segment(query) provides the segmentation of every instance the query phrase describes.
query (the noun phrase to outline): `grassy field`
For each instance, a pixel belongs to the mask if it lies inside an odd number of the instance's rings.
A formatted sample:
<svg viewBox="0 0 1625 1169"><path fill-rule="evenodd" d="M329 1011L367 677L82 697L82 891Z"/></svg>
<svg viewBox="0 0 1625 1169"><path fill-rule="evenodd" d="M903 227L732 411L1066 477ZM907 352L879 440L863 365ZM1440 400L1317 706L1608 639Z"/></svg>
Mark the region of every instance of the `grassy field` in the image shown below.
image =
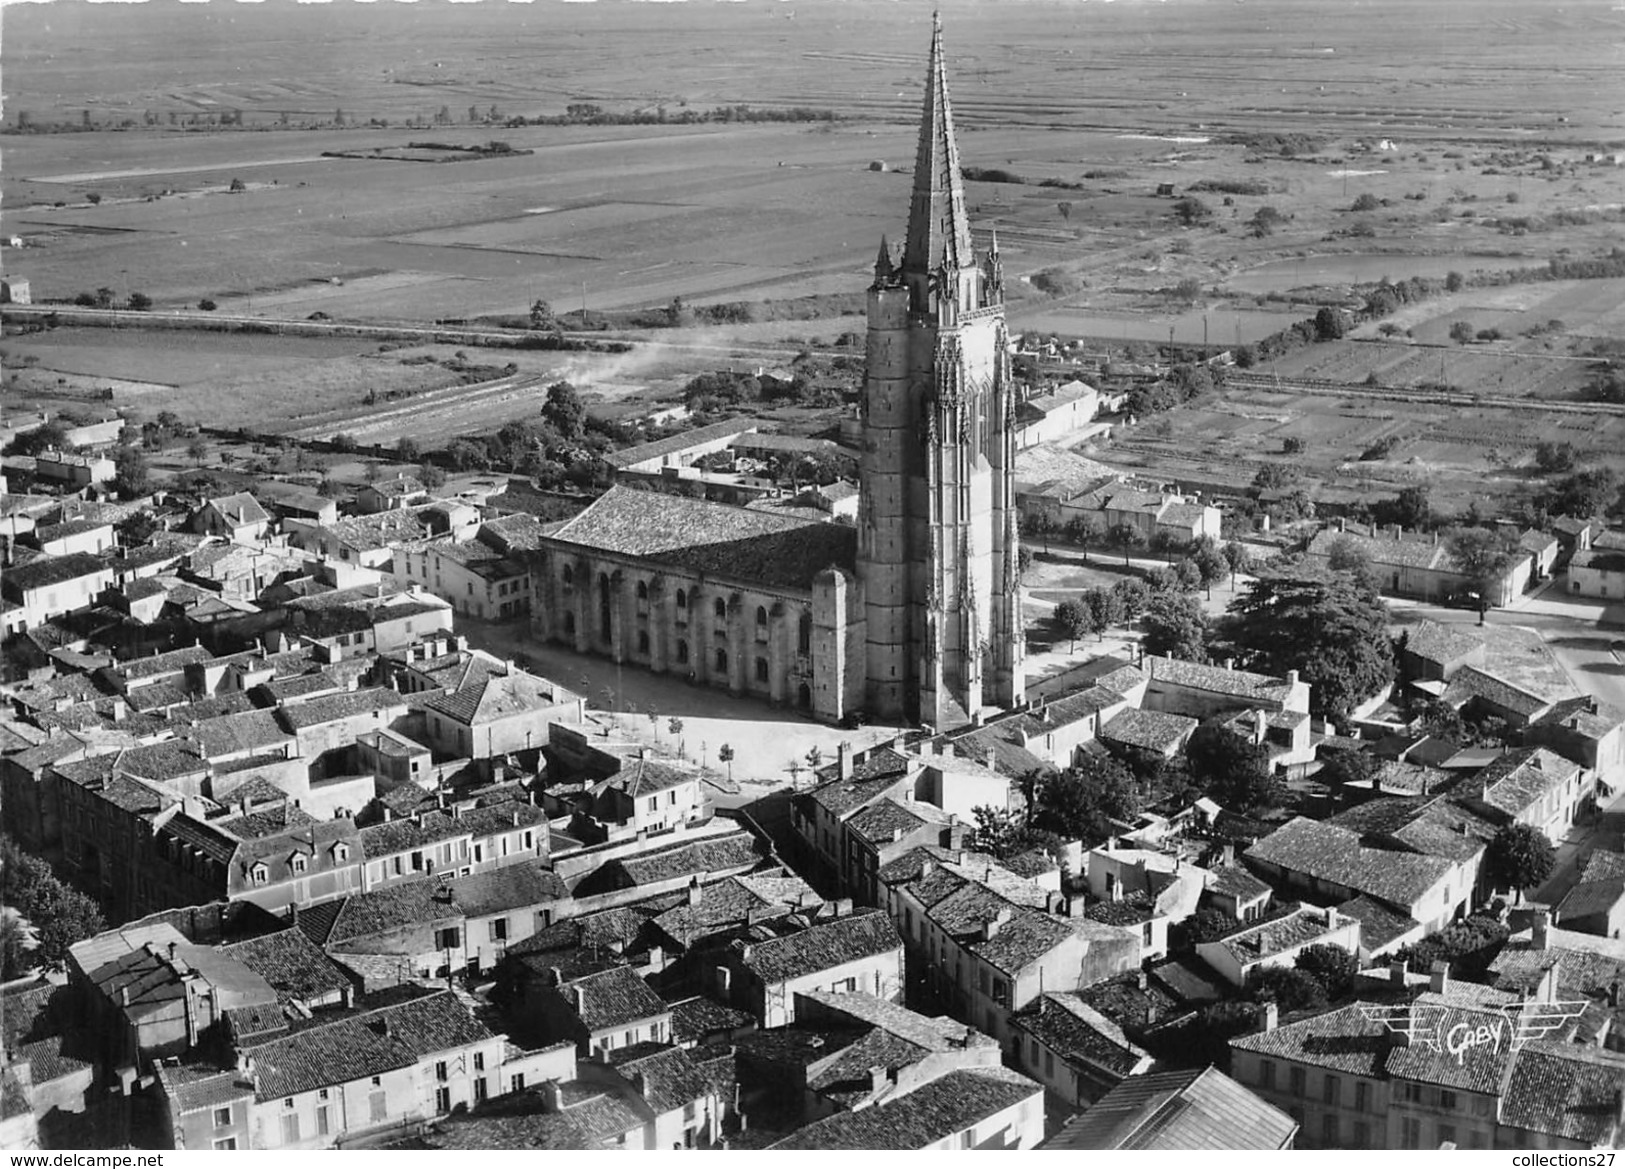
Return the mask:
<svg viewBox="0 0 1625 1169"><path fill-rule="evenodd" d="M6 136L0 187L7 209L6 271L30 278L36 301L102 287L153 296L160 312L210 299L232 313L417 321L522 313L539 296L561 310L746 300L862 289L880 237L902 238L930 12L922 0L886 5L97 5L65 0L6 9L5 125L91 122L92 132ZM1619 238L1620 171L1586 164L1584 152L1625 138L1614 80L1625 12L1496 1L1467 8L1437 0L1333 6L1297 1L992 5L952 0L943 7L962 162L1026 180L966 184L978 243L998 228L1015 328L1124 341L1244 342L1272 331L1359 280L1529 265L1612 246ZM428 438L485 426L532 407L527 395L463 393L446 370L355 347L323 354L286 339L238 349L210 336L152 346L119 335L106 341L8 338L38 364L6 392L82 391L84 379L123 378L126 392L200 419L226 414L302 432L353 422L386 439L420 424ZM1479 290L1408 309L1412 344L1350 343L1307 351L1285 372L1409 384L1433 379L1442 352L1447 380L1535 396L1570 397L1584 367L1562 360L1625 331L1625 297L1614 283ZM630 359L514 355L522 374L577 380L608 408L669 397L700 368L776 363L829 321L672 335ZM505 126L585 101L617 113L801 106L836 110L839 123ZM448 164L322 156L432 140L472 146L496 138L533 153ZM437 412L366 419L355 404L369 389L441 396ZM1460 318L1513 339L1468 349L1431 346ZM1161 185L1199 194L1212 218L1184 227ZM1280 408L1306 420L1337 414L1338 406L1312 400ZM1166 451L1171 470L1214 462L1201 448ZM1289 153L1238 135L1314 135ZM1254 235L1247 223L1266 205L1284 216L1272 234ZM1268 435L1250 418L1219 462ZM1415 438L1449 467L1457 439ZM1058 271L1067 292L1047 296L1030 278ZM1564 321L1560 334L1526 339L1526 322ZM1193 303L1169 294L1190 278L1202 289ZM1326 459L1354 440L1327 432ZM205 124L241 110L242 130ZM1151 435L1134 458L1169 444Z"/></svg>

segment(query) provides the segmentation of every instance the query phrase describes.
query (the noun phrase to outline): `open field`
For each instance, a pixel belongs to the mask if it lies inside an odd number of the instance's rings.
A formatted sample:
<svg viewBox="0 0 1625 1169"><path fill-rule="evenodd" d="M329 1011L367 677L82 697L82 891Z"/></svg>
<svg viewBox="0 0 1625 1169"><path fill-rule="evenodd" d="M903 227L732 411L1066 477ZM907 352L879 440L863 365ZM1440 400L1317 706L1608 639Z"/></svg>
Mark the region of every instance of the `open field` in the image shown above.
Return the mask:
<svg viewBox="0 0 1625 1169"><path fill-rule="evenodd" d="M153 296L158 312L212 299L227 313L416 322L523 313L538 296L563 311L786 297L863 288L880 237L902 238L930 12L922 0L892 4L264 5L96 5L66 1L6 8L5 125L90 122L92 132L7 135L0 187L7 209L6 271L31 280L36 301L102 287ZM952 0L943 9L962 162L1025 180L966 184L979 245L998 229L1015 328L1130 342L1242 343L1272 332L1357 281L1542 264L1555 255L1587 256L1619 241L1622 172L1585 162L1585 151L1625 140L1616 80L1625 13L1610 8L1388 1L1333 7L1301 1L990 5ZM38 364L16 386L40 396L99 377L123 379L126 394L203 421L229 408L247 424L313 433L353 425L384 443L414 428L430 439L489 426L532 408L528 393L460 386L449 370L356 346L323 353L284 338L240 349L193 337L159 344L117 339L7 338ZM1586 371L1568 356L1625 332L1622 281L1472 290L1406 309L1412 344L1349 342L1294 354L1284 372L1408 386L1443 376L1466 390L1569 398ZM614 409L669 397L699 369L772 365L831 321L660 336L633 356L506 354L519 379L569 377ZM1279 437L1258 419L1131 440L1132 458L1221 474ZM585 101L620 115L734 106L831 108L842 122L506 126ZM1407 408L1345 403L1363 421L1344 434L1343 404L1282 399L1278 411L1314 431L1321 460L1345 460L1361 429L1409 426ZM1439 411L1419 413L1413 464L1359 468L1360 478L1479 473L1481 463ZM322 156L436 141L475 146L495 138L531 153L440 163ZM369 391L439 395L435 413L366 415L359 401ZM1458 318L1509 335L1492 346L1435 347ZM1183 227L1161 186L1201 198L1211 217ZM1522 419L1494 444L1521 452L1532 440ZM1060 271L1068 291L1051 298L1030 281ZM1247 229L1264 206L1284 217L1269 234ZM1194 304L1169 295L1190 278L1202 287ZM1524 330L1555 317L1564 330L1536 339ZM1243 141L1255 134L1314 136L1311 141ZM1278 410L1241 396L1227 410ZM241 111L241 130L205 125Z"/></svg>

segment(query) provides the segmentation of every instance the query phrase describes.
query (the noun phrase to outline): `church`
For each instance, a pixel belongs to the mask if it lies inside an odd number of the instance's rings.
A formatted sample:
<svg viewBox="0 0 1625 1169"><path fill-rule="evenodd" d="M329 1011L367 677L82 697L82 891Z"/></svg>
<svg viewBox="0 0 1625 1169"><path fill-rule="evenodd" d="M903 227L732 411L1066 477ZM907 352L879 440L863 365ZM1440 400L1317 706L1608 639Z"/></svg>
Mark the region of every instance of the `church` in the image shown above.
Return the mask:
<svg viewBox="0 0 1625 1169"><path fill-rule="evenodd" d="M731 692L798 707L831 722L862 713L873 720L951 729L990 706L1010 707L1025 697L1015 489L1015 405L997 240L981 259L974 254L959 165L939 24L933 33L906 232L900 255L882 239L867 302L866 366L860 405L859 513L855 527L617 486L542 539L532 557L535 629L543 639Z"/></svg>

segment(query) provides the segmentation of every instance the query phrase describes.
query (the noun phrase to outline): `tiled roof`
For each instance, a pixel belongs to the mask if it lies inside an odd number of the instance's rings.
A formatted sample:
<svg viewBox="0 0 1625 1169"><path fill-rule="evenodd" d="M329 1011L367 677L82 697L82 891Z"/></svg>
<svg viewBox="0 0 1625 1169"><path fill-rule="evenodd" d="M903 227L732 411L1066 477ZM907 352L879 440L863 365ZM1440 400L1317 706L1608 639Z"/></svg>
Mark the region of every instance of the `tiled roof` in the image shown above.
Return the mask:
<svg viewBox="0 0 1625 1169"><path fill-rule="evenodd" d="M350 717L393 708L405 709L407 702L404 696L395 691L381 688L374 688L321 697L282 708L282 716L289 726L296 731Z"/></svg>
<svg viewBox="0 0 1625 1169"><path fill-rule="evenodd" d="M634 799L665 791L685 784L700 781L699 772L662 759L637 757L625 760L621 768L605 782L605 786L613 788Z"/></svg>
<svg viewBox="0 0 1625 1169"><path fill-rule="evenodd" d="M282 726L274 710L252 710L245 712L201 722L187 733L196 742L206 757L212 759L219 756L247 751L257 751L291 742L293 737Z"/></svg>
<svg viewBox="0 0 1625 1169"><path fill-rule="evenodd" d="M1012 1025L1026 1031L1063 1058L1084 1061L1113 1075L1128 1076L1141 1062L1151 1060L1149 1054L1128 1039L1117 1024L1082 1001L1075 992L1047 993L1012 1018Z"/></svg>
<svg viewBox="0 0 1625 1169"><path fill-rule="evenodd" d="M882 844L892 842L895 834L906 835L927 824L928 820L910 808L889 798L883 798L852 816L847 822L848 829L861 839L874 843ZM920 805L927 808L931 805Z"/></svg>
<svg viewBox="0 0 1625 1169"><path fill-rule="evenodd" d="M1234 932L1219 940L1217 944L1229 953L1242 967L1316 941L1329 934L1325 911L1306 907L1298 907L1290 912Z"/></svg>
<svg viewBox="0 0 1625 1169"><path fill-rule="evenodd" d="M1164 751L1187 738L1199 725L1198 719L1158 711L1129 708L1118 713L1101 728L1099 736L1102 740L1115 742L1158 752Z"/></svg>
<svg viewBox="0 0 1625 1169"><path fill-rule="evenodd" d="M627 1053L624 1049L610 1053L610 1062L627 1082L639 1085L644 1102L658 1116L669 1114L701 1101L711 1093L711 1080L697 1068L687 1051L673 1047L656 1047Z"/></svg>
<svg viewBox="0 0 1625 1169"><path fill-rule="evenodd" d="M1563 899L1557 908L1556 919L1560 924L1570 919L1600 914L1608 914L1625 899L1625 875L1597 880L1582 881L1576 884Z"/></svg>
<svg viewBox="0 0 1625 1169"><path fill-rule="evenodd" d="M1613 549L1601 549L1594 546L1592 549L1577 551L1570 560L1570 568L1585 568L1606 573L1625 573L1625 552Z"/></svg>
<svg viewBox="0 0 1625 1169"><path fill-rule="evenodd" d="M1454 1054L1420 1043L1396 1046L1389 1053L1386 1066L1389 1076L1475 1092L1494 1094L1503 1082L1514 1054L1508 1033L1506 1043L1474 1045ZM1411 1025L1444 1036L1461 1026L1475 1032L1479 1027L1500 1028L1504 1034L1513 1028L1506 1015L1497 1010L1465 1005L1441 996L1422 994L1409 1007Z"/></svg>
<svg viewBox="0 0 1625 1169"><path fill-rule="evenodd" d="M692 429L661 439L614 451L602 456L611 466L621 468L682 451L703 443L728 439L755 429L758 422L735 419Z"/></svg>
<svg viewBox="0 0 1625 1169"><path fill-rule="evenodd" d="M506 675L483 672L451 693L430 696L424 705L466 725L477 726L532 712L568 700L570 695L545 679L519 672Z"/></svg>
<svg viewBox="0 0 1625 1169"><path fill-rule="evenodd" d="M853 1112L840 1112L802 1128L771 1147L776 1150L812 1150L851 1149L856 1150L923 1149L977 1124L982 1120L1026 1100L1042 1097L1043 1086L1003 1067L952 1071L896 1099Z"/></svg>
<svg viewBox="0 0 1625 1169"><path fill-rule="evenodd" d="M1203 691L1252 700L1285 701L1291 692L1285 679L1217 666L1204 665L1179 659L1146 654L1141 665L1154 684L1161 681Z"/></svg>
<svg viewBox="0 0 1625 1169"><path fill-rule="evenodd" d="M1460 626L1444 624L1425 618L1404 630L1407 636L1406 647L1408 652L1424 660L1441 664L1452 662L1484 646L1483 640Z"/></svg>
<svg viewBox="0 0 1625 1169"><path fill-rule="evenodd" d="M1625 710L1591 696L1581 696L1558 701L1549 709L1531 720L1532 725L1561 727L1575 731L1590 739L1599 740L1625 723Z"/></svg>
<svg viewBox="0 0 1625 1169"><path fill-rule="evenodd" d="M1575 1045L1538 1042L1526 1045L1519 1053L1501 1094L1499 1122L1594 1148L1619 1135L1620 1120L1616 1095L1625 1079L1625 1057L1616 1052L1585 1048Z"/></svg>
<svg viewBox="0 0 1625 1169"><path fill-rule="evenodd" d="M587 1029L594 1032L623 1027L642 1020L668 1015L671 1009L630 966L618 966L580 977L566 983L564 987L580 994L580 1008L571 1007ZM571 998L566 994L563 1000L570 1006Z"/></svg>
<svg viewBox="0 0 1625 1169"><path fill-rule="evenodd" d="M1564 992L1592 996L1605 995L1614 980L1625 981L1625 942L1561 928L1548 930L1548 945L1543 949L1534 949L1527 930L1511 939L1491 963L1490 973L1495 976L1497 987L1518 991L1533 986L1545 970L1560 963L1560 986Z"/></svg>
<svg viewBox="0 0 1625 1169"><path fill-rule="evenodd" d="M55 558L48 556L23 564L15 564L7 569L6 578L11 588L19 592L51 587L98 573L106 573L111 577L111 570L103 560L89 553L76 553Z"/></svg>
<svg viewBox="0 0 1625 1169"><path fill-rule="evenodd" d="M451 899L449 888L437 879L424 878L368 891L345 899L324 944L337 945L405 926L453 920L462 915Z"/></svg>
<svg viewBox="0 0 1625 1169"><path fill-rule="evenodd" d="M569 894L562 880L553 872L535 863L524 863L485 871L450 881L454 904L471 918L568 899Z"/></svg>
<svg viewBox="0 0 1625 1169"><path fill-rule="evenodd" d="M1588 854L1579 878L1583 881L1594 881L1617 877L1625 877L1625 852L1609 851L1599 848Z"/></svg>
<svg viewBox="0 0 1625 1169"><path fill-rule="evenodd" d="M633 885L649 885L679 877L720 872L724 870L753 865L761 859L756 838L747 832L739 832L711 839L692 841L675 847L621 858L611 862Z"/></svg>
<svg viewBox="0 0 1625 1169"><path fill-rule="evenodd" d="M702 995L671 1003L673 1037L682 1042L702 1042L712 1035L755 1025L754 1017L747 1012L723 1005Z"/></svg>
<svg viewBox="0 0 1625 1169"><path fill-rule="evenodd" d="M308 1002L348 988L349 982L303 931L293 928L250 940L220 947L221 952L241 963L266 980L281 998Z"/></svg>
<svg viewBox="0 0 1625 1169"><path fill-rule="evenodd" d="M211 1063L160 1064L155 1069L164 1086L164 1092L183 1115L225 1106L240 1099L252 1100L254 1093L254 1086L251 1078L235 1069L222 1069Z"/></svg>
<svg viewBox="0 0 1625 1169"><path fill-rule="evenodd" d="M902 940L888 915L878 909L860 910L849 916L815 924L804 930L752 945L743 953L743 966L765 985L772 986L843 964L902 950Z"/></svg>
<svg viewBox="0 0 1625 1169"><path fill-rule="evenodd" d="M1289 1116L1214 1068L1197 1071L1178 1071L1131 1077L1117 1086L1040 1147L1059 1150L1209 1150L1218 1151L1271 1150L1286 1148L1299 1125Z"/></svg>
<svg viewBox="0 0 1625 1169"><path fill-rule="evenodd" d="M819 573L830 567L854 571L857 530L847 525L793 520L749 509L661 493L614 487L587 509L561 526L549 540L663 563L725 581L807 590Z"/></svg>
<svg viewBox="0 0 1625 1169"><path fill-rule="evenodd" d="M443 991L389 1007L345 1016L332 1022L312 1026L248 1049L252 1058L259 1102L293 1096L321 1087L344 1084L415 1064L428 1055L462 1048L494 1038L488 1030L473 1019L452 993Z"/></svg>
<svg viewBox="0 0 1625 1169"><path fill-rule="evenodd" d="M1563 758L1544 748L1537 747L1511 751L1482 770L1474 780L1483 784L1482 802L1512 817L1516 817L1538 802L1551 790L1567 782L1581 770L1580 765Z"/></svg>
<svg viewBox="0 0 1625 1169"><path fill-rule="evenodd" d="M1417 901L1450 873L1453 863L1445 858L1367 847L1355 832L1298 816L1253 846L1244 855L1250 862L1266 864L1366 893L1399 908L1409 910Z"/></svg>
<svg viewBox="0 0 1625 1169"><path fill-rule="evenodd" d="M1392 1034L1380 1018L1368 1017L1367 1004L1353 1004L1299 1021L1281 1024L1275 1029L1231 1039L1233 1048L1325 1068L1334 1071L1370 1078L1380 1078L1384 1073L1387 1056L1394 1043Z"/></svg>
<svg viewBox="0 0 1625 1169"><path fill-rule="evenodd" d="M855 1022L884 1030L903 1039L925 1051L941 1051L996 1047L997 1041L947 1016L928 1016L866 992L836 992L815 990L797 992L797 996L836 1012Z"/></svg>
<svg viewBox="0 0 1625 1169"><path fill-rule="evenodd" d="M1507 682L1474 666L1462 666L1450 679L1442 695L1442 700L1453 707L1460 707L1473 698L1480 698L1529 719L1552 705L1551 701Z"/></svg>
<svg viewBox="0 0 1625 1169"><path fill-rule="evenodd" d="M1376 950L1420 927L1418 922L1364 896L1360 896L1347 901L1336 907L1339 913L1359 921L1361 948L1369 950Z"/></svg>
<svg viewBox="0 0 1625 1169"><path fill-rule="evenodd" d="M1234 898L1241 904L1272 893L1271 887L1238 865L1227 865L1213 871L1213 877L1208 886L1210 890Z"/></svg>

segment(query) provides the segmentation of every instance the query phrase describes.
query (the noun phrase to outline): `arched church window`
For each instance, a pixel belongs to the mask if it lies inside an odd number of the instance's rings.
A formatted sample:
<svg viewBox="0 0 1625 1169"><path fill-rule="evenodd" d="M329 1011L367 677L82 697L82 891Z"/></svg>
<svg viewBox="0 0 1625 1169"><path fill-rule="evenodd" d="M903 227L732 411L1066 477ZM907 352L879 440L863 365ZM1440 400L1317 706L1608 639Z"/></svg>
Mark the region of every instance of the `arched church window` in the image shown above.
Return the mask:
<svg viewBox="0 0 1625 1169"><path fill-rule="evenodd" d="M676 644L676 653L677 661L681 664L687 664L689 660L689 647L686 640L679 639Z"/></svg>
<svg viewBox="0 0 1625 1169"><path fill-rule="evenodd" d="M713 608L714 616L718 621L726 620L727 612L726 602L722 598L718 598L714 601Z"/></svg>
<svg viewBox="0 0 1625 1169"><path fill-rule="evenodd" d="M728 669L728 655L726 649L717 649L715 653L715 667L718 673L726 673Z"/></svg>
<svg viewBox="0 0 1625 1169"><path fill-rule="evenodd" d="M803 654L810 654L812 637L813 623L811 613L802 612L798 623L797 652Z"/></svg>
<svg viewBox="0 0 1625 1169"><path fill-rule="evenodd" d="M755 660L755 671L756 681L760 683L767 683L769 680L769 661L764 657L757 657Z"/></svg>

